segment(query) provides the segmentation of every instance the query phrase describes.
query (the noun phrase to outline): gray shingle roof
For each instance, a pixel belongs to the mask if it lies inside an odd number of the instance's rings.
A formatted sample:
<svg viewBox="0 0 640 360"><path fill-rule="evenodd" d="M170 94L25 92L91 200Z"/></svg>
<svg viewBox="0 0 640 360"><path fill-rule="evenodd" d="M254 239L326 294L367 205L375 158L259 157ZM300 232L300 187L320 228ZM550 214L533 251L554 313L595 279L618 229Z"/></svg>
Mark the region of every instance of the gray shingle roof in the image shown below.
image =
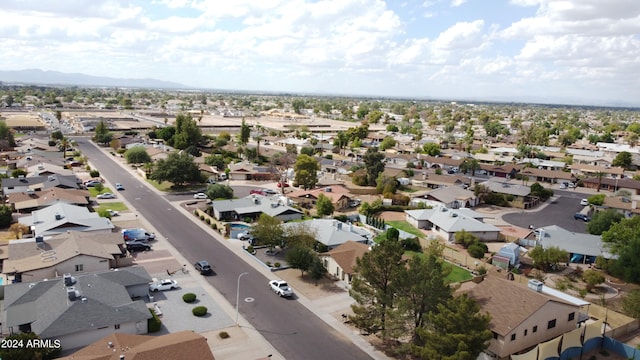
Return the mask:
<svg viewBox="0 0 640 360"><path fill-rule="evenodd" d="M278 196L269 197L256 194L251 195L240 199L222 200L214 200L211 205L214 209L220 212L225 212L234 211L239 215L257 213L261 212L274 217L286 213L303 213L300 211L287 205L283 205Z"/></svg>
<svg viewBox="0 0 640 360"><path fill-rule="evenodd" d="M307 226L311 231L315 233L317 241L331 248L349 241L360 242L367 242L371 234L365 229L335 220L331 219L314 219L301 222L289 223L282 224L284 227Z"/></svg>
<svg viewBox="0 0 640 360"><path fill-rule="evenodd" d="M35 234L39 236L44 235L51 235L65 232L69 230L84 231L91 231L112 229L115 227L108 218L101 217L96 213L92 213L85 207L62 203L57 203L33 212L30 216L26 216L19 219L19 222L28 226L35 225ZM57 219L55 215L59 215Z"/></svg>
<svg viewBox="0 0 640 360"><path fill-rule="evenodd" d="M33 283L22 283L7 285L5 289L5 298L4 309L7 315L6 325L12 327L24 324L31 323L31 330L42 337L56 337L96 329L101 327L146 320L151 316L143 301L132 301L126 288L127 285L138 285L148 283L152 279L142 267L130 267L108 272L77 276L77 283L72 286L80 292L80 298L70 301L62 279L58 279ZM86 301L81 300L86 297Z"/></svg>
<svg viewBox="0 0 640 360"><path fill-rule="evenodd" d="M612 257L605 243L602 242L601 236L582 233L571 232L557 225L553 225L536 229L542 232L538 242L545 248L556 247L565 250L570 253L591 256L603 256L607 258Z"/></svg>
<svg viewBox="0 0 640 360"><path fill-rule="evenodd" d="M493 225L476 220L484 217L484 216L468 208L455 209L449 209L445 207L436 207L431 209L415 210L407 210L404 212L417 220L427 220L447 232L455 232L463 230L470 232L498 232L501 230Z"/></svg>

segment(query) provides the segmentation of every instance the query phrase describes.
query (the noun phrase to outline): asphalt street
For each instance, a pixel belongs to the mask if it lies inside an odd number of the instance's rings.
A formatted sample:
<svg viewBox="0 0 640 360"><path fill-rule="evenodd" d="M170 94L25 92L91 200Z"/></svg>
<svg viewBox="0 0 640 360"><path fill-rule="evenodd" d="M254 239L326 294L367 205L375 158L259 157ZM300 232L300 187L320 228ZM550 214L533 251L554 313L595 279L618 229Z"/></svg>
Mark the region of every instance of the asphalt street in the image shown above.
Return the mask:
<svg viewBox="0 0 640 360"><path fill-rule="evenodd" d="M554 190L555 200L541 210L537 211L535 210L531 211L515 212L503 215L502 219L507 222L514 225L526 228L531 225L537 228L552 225L557 225L573 232L587 233L585 221L574 219L574 214L581 211L584 207L579 204L580 200L589 196L589 195L577 192L570 191Z"/></svg>
<svg viewBox="0 0 640 360"><path fill-rule="evenodd" d="M241 278L240 299L251 297L256 300L250 303L241 301L239 309L244 318L273 345L287 359L370 359L368 355L294 299L290 300L280 298L268 289L268 279L256 271L221 243L226 240L214 237L197 226L182 213L174 209L168 200L151 190L135 176L122 168L86 138L75 138L81 151L110 183L120 182L127 190L118 193L135 207L139 214L152 223L158 232L157 236L166 238L182 255L192 263L201 260L208 260L212 265L216 275L206 277L207 281L213 286L235 307L236 301L236 290L238 276L245 271L249 274Z"/></svg>

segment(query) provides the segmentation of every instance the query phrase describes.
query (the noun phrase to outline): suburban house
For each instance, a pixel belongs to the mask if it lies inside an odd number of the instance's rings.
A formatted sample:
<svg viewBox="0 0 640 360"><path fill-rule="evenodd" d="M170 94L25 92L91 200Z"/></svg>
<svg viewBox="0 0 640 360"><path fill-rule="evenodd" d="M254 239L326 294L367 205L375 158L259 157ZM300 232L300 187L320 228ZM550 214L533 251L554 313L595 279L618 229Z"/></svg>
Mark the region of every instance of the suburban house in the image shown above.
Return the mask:
<svg viewBox="0 0 640 360"><path fill-rule="evenodd" d="M276 218L282 221L297 220L302 219L302 212L290 206L286 205L287 201L279 196L270 197L257 194L252 194L246 197L238 199L220 200L215 200L211 202L214 217L218 220L227 221L242 220L249 217L252 221L257 219L263 213Z"/></svg>
<svg viewBox="0 0 640 360"><path fill-rule="evenodd" d="M596 206L597 211L609 209L614 209L621 213L626 217L630 217L634 215L640 215L640 209L638 206L639 199L636 197L629 198L624 196L620 196L616 197L612 196L606 196L601 206Z"/></svg>
<svg viewBox="0 0 640 360"><path fill-rule="evenodd" d="M534 239L529 240L525 239L520 241L521 245L534 246L539 245L546 249L552 247L556 247L566 251L569 255L569 261L573 263L594 263L597 256L602 256L608 259L613 258L606 245L602 240L601 236L583 233L577 233L569 231L557 225L549 225L551 226L542 227L535 230L533 235Z"/></svg>
<svg viewBox="0 0 640 360"><path fill-rule="evenodd" d="M25 177L13 178L6 178L2 179L2 190L4 195L19 192L40 191L55 187L70 189L80 189L80 180L74 175L50 175L46 176Z"/></svg>
<svg viewBox="0 0 640 360"><path fill-rule="evenodd" d="M309 190L294 191L286 195L292 199L303 207L314 207L320 195L321 194L329 198L334 206L335 210L345 209L349 207L349 203L352 199L351 195L348 189L341 185L335 185L331 186Z"/></svg>
<svg viewBox="0 0 640 360"><path fill-rule="evenodd" d="M566 151L567 155L571 155L573 160L572 164L586 164L590 165L603 167L610 166L613 158L605 157L604 152L592 149L590 150L581 149L567 148Z"/></svg>
<svg viewBox="0 0 640 360"><path fill-rule="evenodd" d="M577 176L588 176L593 177L600 173L603 174L603 178L619 178L623 177L624 173L624 168L620 167L607 167L599 166L584 164L577 164L573 163L575 164L570 165L571 173Z"/></svg>
<svg viewBox="0 0 640 360"><path fill-rule="evenodd" d="M406 217L406 221L418 229L428 229L434 231L437 235L450 242L455 241L455 233L463 230L478 237L480 241L497 241L500 233L500 229L493 225L485 223L482 221L485 216L468 208L452 209L442 206L430 209L410 210L405 210Z"/></svg>
<svg viewBox="0 0 640 360"><path fill-rule="evenodd" d="M125 360L163 359L190 359L215 360L205 337L193 331L183 331L156 336L130 334L119 332L115 332L65 357L58 358L58 360L121 360L123 355Z"/></svg>
<svg viewBox="0 0 640 360"><path fill-rule="evenodd" d="M291 227L302 226L308 228L311 232L315 234L315 238L317 242L325 246L330 250L348 241L359 242L357 243L368 244L372 237L371 233L367 230L349 223L345 223L334 219L313 219L300 222L296 222L284 224L285 229Z"/></svg>
<svg viewBox="0 0 640 360"><path fill-rule="evenodd" d="M451 186L425 191L418 191L412 194L412 203L417 203L422 202L430 206L444 206L451 209L466 208L471 208L476 206L480 203L478 199L474 194L474 192L458 186Z"/></svg>
<svg viewBox="0 0 640 360"><path fill-rule="evenodd" d="M433 169L439 168L445 170L449 170L455 168L459 168L465 159L459 158L461 159L455 159L450 157L440 156L422 156L422 155L418 158L424 163L424 167L429 168L435 168Z"/></svg>
<svg viewBox="0 0 640 360"><path fill-rule="evenodd" d="M490 180L482 183L481 185L485 187L492 192L505 195L511 197L510 203L515 207L527 209L535 207L539 201L539 198L530 196L531 190L530 186L519 184L515 181L508 181L501 182Z"/></svg>
<svg viewBox="0 0 640 360"><path fill-rule="evenodd" d="M598 177L590 177L582 181L584 187L594 189L599 189L614 192L620 190L625 190L629 191L633 195L640 195L640 181L629 178L613 178L603 177L599 180Z"/></svg>
<svg viewBox="0 0 640 360"><path fill-rule="evenodd" d="M490 176L505 178L513 178L517 175L520 170L519 166L511 164L498 165L486 164L480 164L480 169L485 171L489 177Z"/></svg>
<svg viewBox="0 0 640 360"><path fill-rule="evenodd" d="M14 276L14 282L30 282L59 277L66 273L76 274L90 272L103 271L131 264L131 259L126 257L126 253L122 236L117 233L91 233L71 231L54 236L31 238L10 241L8 247L8 257L3 261L2 272L10 276Z"/></svg>
<svg viewBox="0 0 640 360"><path fill-rule="evenodd" d="M166 160L168 157L171 151L168 146L163 145L160 145L156 146L147 146L146 149L147 154L148 154L153 162L160 160Z"/></svg>
<svg viewBox="0 0 640 360"><path fill-rule="evenodd" d="M369 251L369 245L349 240L334 248L328 252L320 254L320 257L327 272L336 278L350 284L356 274L354 268L356 264L356 260Z"/></svg>
<svg viewBox="0 0 640 360"><path fill-rule="evenodd" d="M91 202L88 190L68 189L64 189L55 187L36 192L34 191L10 193L6 197L6 203L12 206L15 211L21 213L28 213L54 204L58 202L87 207Z"/></svg>
<svg viewBox="0 0 640 360"><path fill-rule="evenodd" d="M55 175L66 176L70 176L74 175L73 171L62 166L49 163L42 162L34 165L28 166L26 169L27 173L27 177L46 176Z"/></svg>
<svg viewBox="0 0 640 360"><path fill-rule="evenodd" d="M576 178L572 173L559 170L546 169L525 167L521 170L520 174L523 176L527 176L531 182L543 182L552 184L566 182L575 182Z"/></svg>
<svg viewBox="0 0 640 360"><path fill-rule="evenodd" d="M63 233L69 231L84 231L98 233L110 233L114 226L108 218L104 217L100 217L98 213L91 212L85 207L68 204L61 202L56 203L42 209L34 211L28 216L19 217L18 222L24 225L29 226L34 237L52 235Z"/></svg>
<svg viewBox="0 0 640 360"><path fill-rule="evenodd" d="M472 180L465 176L459 175L452 175L440 174L433 173L423 170L421 174L417 174L411 181L412 185L422 187L433 189L445 187L451 187L455 186L460 187L468 187L472 185Z"/></svg>
<svg viewBox="0 0 640 360"><path fill-rule="evenodd" d="M498 359L509 359L509 355L525 352L539 344L575 330L580 322L588 319L586 312L581 309L590 303L569 296L559 291L546 287L540 282L532 280L529 286L493 276L488 276L468 291L469 296L475 299L481 308L481 312L487 313L491 316L490 329L494 336L485 352Z"/></svg>
<svg viewBox="0 0 640 360"><path fill-rule="evenodd" d="M275 178L274 174L267 169L267 167L259 166L253 164L248 162L241 162L237 163L228 165L229 171L229 180L269 180Z"/></svg>
<svg viewBox="0 0 640 360"><path fill-rule="evenodd" d="M143 300L135 300L141 297L147 296L149 283L153 280L143 267L131 267L84 275L70 276L44 281L25 283L17 283L4 286L4 311L6 319L3 324L11 333L32 332L44 339L59 339L62 347L67 350L86 346L113 333L147 334L147 321L152 315Z"/></svg>

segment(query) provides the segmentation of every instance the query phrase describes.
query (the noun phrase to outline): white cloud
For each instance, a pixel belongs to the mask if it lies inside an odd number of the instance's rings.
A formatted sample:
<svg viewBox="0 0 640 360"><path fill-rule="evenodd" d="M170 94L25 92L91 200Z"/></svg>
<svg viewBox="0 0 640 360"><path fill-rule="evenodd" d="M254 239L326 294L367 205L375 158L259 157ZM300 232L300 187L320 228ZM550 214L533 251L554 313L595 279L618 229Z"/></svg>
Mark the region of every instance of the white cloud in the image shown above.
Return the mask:
<svg viewBox="0 0 640 360"><path fill-rule="evenodd" d="M458 7L464 4L468 0L451 0L451 2L450 6L453 7Z"/></svg>
<svg viewBox="0 0 640 360"><path fill-rule="evenodd" d="M459 22L457 23L440 34L434 42L435 46L439 49L448 50L454 49L476 47L481 44L481 40L484 21L482 20L476 20L472 22Z"/></svg>

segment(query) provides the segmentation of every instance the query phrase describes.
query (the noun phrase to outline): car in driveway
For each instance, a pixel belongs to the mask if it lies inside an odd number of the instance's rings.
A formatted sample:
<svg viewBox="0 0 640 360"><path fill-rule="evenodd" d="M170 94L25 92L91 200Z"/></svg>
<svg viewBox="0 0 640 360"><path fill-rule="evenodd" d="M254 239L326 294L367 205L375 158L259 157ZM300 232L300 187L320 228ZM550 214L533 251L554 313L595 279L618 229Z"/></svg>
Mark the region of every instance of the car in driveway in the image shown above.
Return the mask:
<svg viewBox="0 0 640 360"><path fill-rule="evenodd" d="M204 193L200 193L202 192L194 194L193 198L196 199L208 199L208 196Z"/></svg>
<svg viewBox="0 0 640 360"><path fill-rule="evenodd" d="M178 285L177 281L172 279L163 279L152 283L149 287L149 291L152 292L162 291L175 289L179 286Z"/></svg>
<svg viewBox="0 0 640 360"><path fill-rule="evenodd" d="M96 180L91 180L84 183L85 187L94 187L99 184L101 184L101 182Z"/></svg>
<svg viewBox="0 0 640 360"><path fill-rule="evenodd" d="M212 274L213 270L210 265L206 260L202 260L197 262L194 264L195 269L200 272L201 275L205 275Z"/></svg>
<svg viewBox="0 0 640 360"><path fill-rule="evenodd" d="M151 245L146 244L137 242L134 242L126 244L126 249L131 253L143 251L147 251L151 250Z"/></svg>
<svg viewBox="0 0 640 360"><path fill-rule="evenodd" d="M574 214L574 219L579 220L583 220L585 222L589 222L591 220L590 217L581 213L578 213Z"/></svg>
<svg viewBox="0 0 640 360"><path fill-rule="evenodd" d="M103 193L96 196L97 199L115 199L116 197L116 195L112 193L108 192L104 193Z"/></svg>
<svg viewBox="0 0 640 360"><path fill-rule="evenodd" d="M116 190L119 191L125 190L124 186L120 183L116 183L115 186Z"/></svg>
<svg viewBox="0 0 640 360"><path fill-rule="evenodd" d="M279 188L283 187L287 188L285 187L290 187L290 185L288 183L284 182L279 182L278 184L277 182L277 187Z"/></svg>
<svg viewBox="0 0 640 360"><path fill-rule="evenodd" d="M280 280L273 280L269 281L269 288L281 297L292 297L293 295L293 291L286 281Z"/></svg>
<svg viewBox="0 0 640 360"><path fill-rule="evenodd" d="M263 189L262 192L267 195L274 195L278 193L274 190L270 189Z"/></svg>
<svg viewBox="0 0 640 360"><path fill-rule="evenodd" d="M580 205L582 206L586 206L589 205L589 201L586 199L581 199L580 201Z"/></svg>
<svg viewBox="0 0 640 360"><path fill-rule="evenodd" d="M142 228L134 228L130 229L126 229L122 230L123 239L126 241L137 240L142 240L147 241L155 239L155 234L148 232Z"/></svg>
<svg viewBox="0 0 640 360"><path fill-rule="evenodd" d="M110 217L119 216L119 212L111 209L108 209L106 210Z"/></svg>

